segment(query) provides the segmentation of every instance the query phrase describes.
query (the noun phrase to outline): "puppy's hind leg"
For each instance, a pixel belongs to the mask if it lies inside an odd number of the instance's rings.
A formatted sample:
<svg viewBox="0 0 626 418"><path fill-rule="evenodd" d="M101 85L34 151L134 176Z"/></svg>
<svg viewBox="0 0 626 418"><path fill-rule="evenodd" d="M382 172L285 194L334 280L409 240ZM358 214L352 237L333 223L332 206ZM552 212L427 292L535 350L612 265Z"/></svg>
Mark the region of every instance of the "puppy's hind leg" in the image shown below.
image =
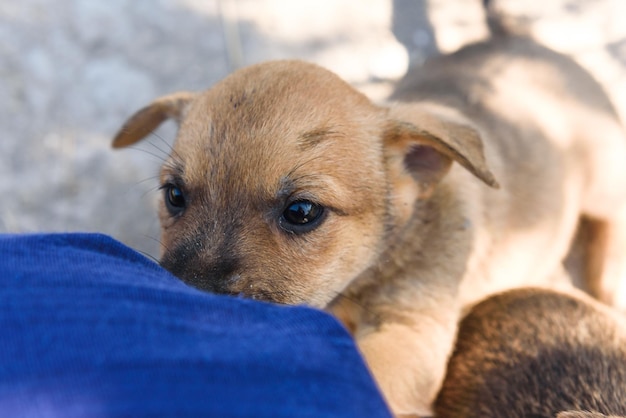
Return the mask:
<svg viewBox="0 0 626 418"><path fill-rule="evenodd" d="M626 139L621 128L606 129L601 138L596 138L594 150L590 158L592 175L583 204L583 215L587 219L586 260L586 272L585 277L587 290L598 299L621 310L626 312Z"/></svg>
<svg viewBox="0 0 626 418"><path fill-rule="evenodd" d="M621 208L609 219L600 220L596 219L589 222L589 235L587 243L586 274L586 287L593 296L606 303L613 306L622 311L626 311L626 208Z"/></svg>

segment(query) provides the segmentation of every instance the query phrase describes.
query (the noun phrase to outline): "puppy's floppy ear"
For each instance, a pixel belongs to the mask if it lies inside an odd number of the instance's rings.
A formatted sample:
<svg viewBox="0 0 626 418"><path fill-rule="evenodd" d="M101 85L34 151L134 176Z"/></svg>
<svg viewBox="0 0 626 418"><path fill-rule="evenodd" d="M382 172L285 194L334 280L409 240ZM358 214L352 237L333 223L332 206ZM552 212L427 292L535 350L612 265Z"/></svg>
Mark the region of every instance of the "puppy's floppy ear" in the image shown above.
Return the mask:
<svg viewBox="0 0 626 418"><path fill-rule="evenodd" d="M189 104L196 95L190 92L178 92L157 99L147 106L138 111L128 119L113 139L112 146L115 148L119 148L134 144L145 137L155 129L163 122L168 119L174 119L178 124L182 120Z"/></svg>
<svg viewBox="0 0 626 418"><path fill-rule="evenodd" d="M453 161L457 162L489 186L499 188L498 184L487 165L483 151L483 144L479 133L466 118L454 110L442 106L427 104L399 104L389 109L389 119L384 135L384 147L391 169L399 176L409 174L418 185L417 197L428 197L437 184L449 170Z"/></svg>

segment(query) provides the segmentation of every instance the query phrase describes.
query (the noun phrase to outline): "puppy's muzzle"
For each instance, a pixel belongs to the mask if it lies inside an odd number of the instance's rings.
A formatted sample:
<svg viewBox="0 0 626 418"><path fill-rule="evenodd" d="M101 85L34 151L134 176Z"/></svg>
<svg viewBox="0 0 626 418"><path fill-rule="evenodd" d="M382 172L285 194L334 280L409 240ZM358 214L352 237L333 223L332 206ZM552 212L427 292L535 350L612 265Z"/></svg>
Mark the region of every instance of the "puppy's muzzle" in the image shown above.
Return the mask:
<svg viewBox="0 0 626 418"><path fill-rule="evenodd" d="M226 294L236 294L241 293L241 289L237 289L237 285L242 277L238 274L240 263L237 258L230 256L218 255L228 253L228 251L215 251L216 255L211 255L201 246L185 243L165 252L160 262L161 266L185 282L200 289L215 293Z"/></svg>

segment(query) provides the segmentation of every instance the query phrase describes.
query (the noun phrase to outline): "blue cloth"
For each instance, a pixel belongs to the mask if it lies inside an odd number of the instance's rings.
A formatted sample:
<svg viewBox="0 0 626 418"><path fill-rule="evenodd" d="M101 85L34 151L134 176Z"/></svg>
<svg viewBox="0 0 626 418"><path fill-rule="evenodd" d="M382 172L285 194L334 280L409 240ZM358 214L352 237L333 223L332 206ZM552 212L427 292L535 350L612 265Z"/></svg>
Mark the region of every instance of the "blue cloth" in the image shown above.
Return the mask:
<svg viewBox="0 0 626 418"><path fill-rule="evenodd" d="M180 282L150 260L106 236L91 234L54 234L46 235L0 235L0 417L141 417L145 416L276 417L391 417L347 332L333 319L323 312L303 307L285 307L203 293Z"/></svg>

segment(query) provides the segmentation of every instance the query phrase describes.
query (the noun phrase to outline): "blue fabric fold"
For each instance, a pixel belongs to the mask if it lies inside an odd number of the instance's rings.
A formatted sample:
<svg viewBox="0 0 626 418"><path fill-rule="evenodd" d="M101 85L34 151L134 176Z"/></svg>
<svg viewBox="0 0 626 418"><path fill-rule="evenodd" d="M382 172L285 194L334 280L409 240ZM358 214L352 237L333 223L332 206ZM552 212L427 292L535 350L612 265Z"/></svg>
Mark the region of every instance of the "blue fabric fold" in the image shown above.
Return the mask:
<svg viewBox="0 0 626 418"><path fill-rule="evenodd" d="M132 417L154 416L235 417L391 417L351 338L336 320L323 312L304 307L288 307L204 293L186 285L145 257L107 236L95 234L0 235L0 417Z"/></svg>

